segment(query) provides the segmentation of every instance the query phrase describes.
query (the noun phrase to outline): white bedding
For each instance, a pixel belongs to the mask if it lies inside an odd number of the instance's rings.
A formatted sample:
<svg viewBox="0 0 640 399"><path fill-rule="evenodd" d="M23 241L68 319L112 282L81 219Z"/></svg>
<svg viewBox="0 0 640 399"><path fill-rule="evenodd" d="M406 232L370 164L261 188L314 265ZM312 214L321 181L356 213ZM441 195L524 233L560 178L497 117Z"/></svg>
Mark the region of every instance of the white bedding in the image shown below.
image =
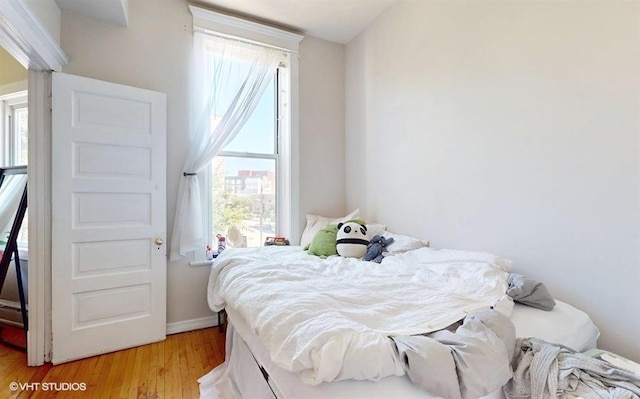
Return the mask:
<svg viewBox="0 0 640 399"><path fill-rule="evenodd" d="M305 383L313 385L335 380L360 379L376 380L392 375L404 375L403 366L397 358L388 336L419 334L439 330L463 318L469 313L512 302L506 295L508 261L486 253L423 248L386 257L380 264L335 256L323 260L307 254L298 247L278 247L272 246L238 250L228 250L217 259L210 275L208 297L209 305L214 311L229 306L238 312L268 351L272 362L285 370L298 374Z"/></svg>
<svg viewBox="0 0 640 399"><path fill-rule="evenodd" d="M390 376L377 382L369 381L344 381L321 384L313 387L302 383L296 375L276 367L269 359L269 354L239 315L234 310L228 308L230 326L227 332L227 360L215 369L199 380L202 399L251 399L274 398L273 391L278 399L385 399L392 398L415 399L434 399L434 396L412 384L406 376ZM557 304L553 310L548 312L518 304L514 305L512 317L518 337L538 337L547 341L562 344L581 352L596 348L599 331L587 314L566 303L556 300ZM256 362L264 366L269 375L269 387L259 371ZM482 399L503 399L504 396L500 390Z"/></svg>

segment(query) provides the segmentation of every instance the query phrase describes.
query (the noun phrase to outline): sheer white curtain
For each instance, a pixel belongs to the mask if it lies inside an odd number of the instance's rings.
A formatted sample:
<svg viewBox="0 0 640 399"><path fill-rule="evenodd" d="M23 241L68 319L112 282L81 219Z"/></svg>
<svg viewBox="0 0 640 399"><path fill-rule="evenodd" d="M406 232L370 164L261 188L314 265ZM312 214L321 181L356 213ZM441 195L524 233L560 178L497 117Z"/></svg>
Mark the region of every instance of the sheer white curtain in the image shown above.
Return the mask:
<svg viewBox="0 0 640 399"><path fill-rule="evenodd" d="M221 149L225 147L241 129L255 108L283 57L283 51L230 39L220 38L195 31L194 40L193 85L192 124L189 150L180 179L175 217L170 246L170 259L175 260L194 250L204 250L200 187L196 174L202 171Z"/></svg>

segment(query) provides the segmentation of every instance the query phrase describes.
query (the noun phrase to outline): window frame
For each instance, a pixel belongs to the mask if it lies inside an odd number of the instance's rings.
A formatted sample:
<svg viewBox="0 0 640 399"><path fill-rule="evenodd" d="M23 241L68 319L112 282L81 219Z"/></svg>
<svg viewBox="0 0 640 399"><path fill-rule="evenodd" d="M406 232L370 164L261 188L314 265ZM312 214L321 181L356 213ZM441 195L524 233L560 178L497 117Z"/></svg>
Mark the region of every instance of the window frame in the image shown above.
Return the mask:
<svg viewBox="0 0 640 399"><path fill-rule="evenodd" d="M2 122L0 126L0 137L2 148L0 152L0 165L5 166L23 166L19 161L19 155L20 151L19 147L20 139L17 132L15 115L17 110L28 110L28 90L21 90L7 94L0 95L0 119ZM24 239L28 234L28 230L24 229L28 227L28 208L23 221L23 229L21 229L17 242L18 248L21 252L21 257L28 260L28 238Z"/></svg>
<svg viewBox="0 0 640 399"><path fill-rule="evenodd" d="M19 149L17 148L19 144L19 139L15 128L16 124L16 120L15 115L17 110L28 109L28 95L26 90L16 92L0 96L0 115L2 120L1 135L3 150L0 154L0 164L7 166L18 166L19 154Z"/></svg>
<svg viewBox="0 0 640 399"><path fill-rule="evenodd" d="M299 198L300 191L299 150L299 48L304 36L290 31L214 11L193 5L188 5L189 10L193 18L193 29L203 32L238 40L280 49L288 54L285 72L280 78L279 85L285 89L286 94L281 97L280 104L287 105L281 109L278 146L280 157L278 169L277 195L280 201L280 208L287 211L278 213L278 234L289 238L292 245L297 245L302 231ZM198 177L204 192L208 192L210 188L205 177L206 169ZM204 251L196 251L196 258L201 259L200 254L204 255ZM196 262L193 264L209 264L206 262ZM203 201L203 208L207 206L208 202Z"/></svg>

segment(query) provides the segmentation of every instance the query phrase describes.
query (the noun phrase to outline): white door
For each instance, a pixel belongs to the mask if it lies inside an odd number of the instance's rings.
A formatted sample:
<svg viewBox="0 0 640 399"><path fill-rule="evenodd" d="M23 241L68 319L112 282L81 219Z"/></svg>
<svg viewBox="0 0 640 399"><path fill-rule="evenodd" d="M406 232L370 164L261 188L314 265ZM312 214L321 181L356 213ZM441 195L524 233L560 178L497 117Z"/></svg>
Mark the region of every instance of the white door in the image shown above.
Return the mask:
<svg viewBox="0 0 640 399"><path fill-rule="evenodd" d="M162 340L166 337L166 202L165 188L166 166L166 94L60 73L54 73L52 87L52 360L54 364Z"/></svg>

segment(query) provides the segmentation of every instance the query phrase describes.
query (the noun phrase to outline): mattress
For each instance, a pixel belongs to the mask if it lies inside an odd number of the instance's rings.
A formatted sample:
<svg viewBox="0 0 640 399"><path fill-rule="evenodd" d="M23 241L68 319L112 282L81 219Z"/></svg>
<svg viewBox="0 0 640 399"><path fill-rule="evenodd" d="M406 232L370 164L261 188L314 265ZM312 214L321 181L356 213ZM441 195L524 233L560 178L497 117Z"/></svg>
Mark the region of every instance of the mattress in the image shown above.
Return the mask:
<svg viewBox="0 0 640 399"><path fill-rule="evenodd" d="M412 384L407 376L393 376L384 378L379 381L358 381L352 380L324 383L317 386L305 385L298 376L276 366L271 362L268 352L238 313L231 309L227 309L229 324L227 331L227 358L225 362L199 380L200 384L201 397L207 399L257 399L268 398L289 399L380 399L394 397L400 397L406 399L431 399L436 398L427 392ZM518 304L514 306L511 319L514 323L517 337L537 337L547 341L561 344L581 352L596 348L599 331L586 313L564 302L556 301L557 305L553 310L548 312ZM482 399L489 399L505 398L499 389Z"/></svg>
<svg viewBox="0 0 640 399"><path fill-rule="evenodd" d="M489 253L423 247L387 256L380 264L337 256L321 259L295 247L275 247L271 246L227 251L217 258L211 270L208 294L209 307L215 312L223 308L237 309L269 351L271 360L281 368L294 372L307 384L316 385L325 382L344 380L377 380L392 375L405 375L405 366L388 337L400 337L439 331L469 315L493 308L513 307L513 301L507 294L509 262ZM492 387L498 387L509 378L506 353L501 357L488 356L488 362L501 363L503 371L498 381L484 381ZM478 342L478 348L488 348L489 343Z"/></svg>

